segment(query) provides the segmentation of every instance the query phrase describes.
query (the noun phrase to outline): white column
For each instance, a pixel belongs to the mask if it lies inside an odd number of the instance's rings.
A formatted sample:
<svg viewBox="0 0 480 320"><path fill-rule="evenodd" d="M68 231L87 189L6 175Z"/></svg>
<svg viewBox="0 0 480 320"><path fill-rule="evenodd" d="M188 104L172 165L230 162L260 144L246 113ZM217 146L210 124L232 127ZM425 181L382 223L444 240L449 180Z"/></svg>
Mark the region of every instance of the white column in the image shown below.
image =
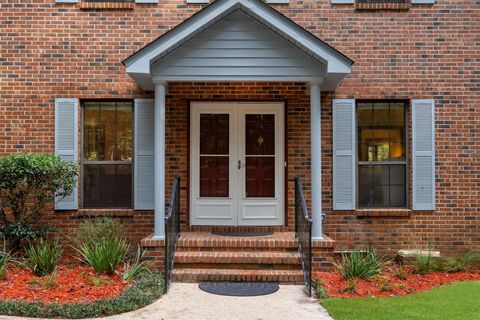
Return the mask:
<svg viewBox="0 0 480 320"><path fill-rule="evenodd" d="M166 84L165 82L155 83L154 122L154 234L153 239L165 239L165 227L164 223L165 217L165 106Z"/></svg>
<svg viewBox="0 0 480 320"><path fill-rule="evenodd" d="M321 92L320 83L310 83L310 103L311 147L311 192L312 214L313 225L312 226L312 239L315 240L322 239L323 234L322 231L322 196L321 189L322 191L321 180L322 180L321 171Z"/></svg>

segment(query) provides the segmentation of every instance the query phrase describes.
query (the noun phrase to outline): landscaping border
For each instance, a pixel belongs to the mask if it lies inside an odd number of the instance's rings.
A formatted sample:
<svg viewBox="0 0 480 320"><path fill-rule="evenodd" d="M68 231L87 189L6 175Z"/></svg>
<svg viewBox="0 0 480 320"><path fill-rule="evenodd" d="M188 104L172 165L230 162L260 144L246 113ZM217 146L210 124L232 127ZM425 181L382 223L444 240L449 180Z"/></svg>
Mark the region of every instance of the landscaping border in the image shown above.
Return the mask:
<svg viewBox="0 0 480 320"><path fill-rule="evenodd" d="M9 301L0 301L0 315L19 316L42 318L60 318L77 319L113 315L135 310L147 306L162 296L164 291L164 282L163 275L157 271L153 273L144 275L137 279L134 284L117 297L97 301L88 303L61 304L53 303L49 304L41 302Z"/></svg>

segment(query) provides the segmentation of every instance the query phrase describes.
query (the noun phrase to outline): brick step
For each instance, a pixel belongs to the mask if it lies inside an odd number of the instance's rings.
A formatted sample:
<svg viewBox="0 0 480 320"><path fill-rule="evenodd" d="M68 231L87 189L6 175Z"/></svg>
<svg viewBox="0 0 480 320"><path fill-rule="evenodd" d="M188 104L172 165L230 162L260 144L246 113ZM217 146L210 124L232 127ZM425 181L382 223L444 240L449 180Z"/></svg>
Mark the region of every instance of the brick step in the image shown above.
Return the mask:
<svg viewBox="0 0 480 320"><path fill-rule="evenodd" d="M174 268L173 273L173 280L179 282L187 282L216 281L239 281L262 282L278 282L284 284L303 284L303 270L253 270L231 269L197 269L193 268L183 269Z"/></svg>
<svg viewBox="0 0 480 320"><path fill-rule="evenodd" d="M202 232L183 233L177 242L177 251L294 251L298 250L298 243L295 239L294 234L290 232L275 234L271 236L247 237L232 237L214 236L210 233Z"/></svg>
<svg viewBox="0 0 480 320"><path fill-rule="evenodd" d="M301 261L300 256L298 252L282 252L260 251L181 251L175 253L175 265L182 264L258 264L273 265L277 264L284 265L299 265Z"/></svg>

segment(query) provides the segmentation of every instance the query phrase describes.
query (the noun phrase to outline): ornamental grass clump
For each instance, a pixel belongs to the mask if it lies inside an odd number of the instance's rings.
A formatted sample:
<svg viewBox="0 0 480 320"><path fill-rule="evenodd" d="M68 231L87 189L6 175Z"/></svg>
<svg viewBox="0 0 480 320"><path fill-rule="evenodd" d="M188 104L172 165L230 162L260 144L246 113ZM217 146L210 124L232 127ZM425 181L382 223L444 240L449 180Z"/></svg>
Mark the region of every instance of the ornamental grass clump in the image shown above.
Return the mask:
<svg viewBox="0 0 480 320"><path fill-rule="evenodd" d="M125 264L122 276L122 280L128 281L136 279L140 276L146 273L152 273L147 265L146 261L141 261L144 255L144 250L143 253L138 245L136 253L133 258L128 260Z"/></svg>
<svg viewBox="0 0 480 320"><path fill-rule="evenodd" d="M125 239L115 236L109 236L95 242L94 239L83 244L77 250L81 256L81 261L91 266L97 274L105 273L112 274L117 270L123 261L126 254L129 248L129 245Z"/></svg>
<svg viewBox="0 0 480 320"><path fill-rule="evenodd" d="M45 276L53 273L56 269L60 260L63 250L61 246L58 242L58 239L54 240L45 240L41 238L35 242L29 242L25 249L25 258L24 265L28 268L35 274L39 276Z"/></svg>
<svg viewBox="0 0 480 320"><path fill-rule="evenodd" d="M342 260L334 265L344 279L353 280L356 278L365 279L369 279L376 275L380 273L384 265L382 258L378 256L375 249L366 250L354 249L349 255L345 254L342 254Z"/></svg>
<svg viewBox="0 0 480 320"><path fill-rule="evenodd" d="M462 256L455 258L447 258L441 261L444 271L449 272L455 272L472 271L476 270L480 268L480 253L477 251L471 250L468 251Z"/></svg>

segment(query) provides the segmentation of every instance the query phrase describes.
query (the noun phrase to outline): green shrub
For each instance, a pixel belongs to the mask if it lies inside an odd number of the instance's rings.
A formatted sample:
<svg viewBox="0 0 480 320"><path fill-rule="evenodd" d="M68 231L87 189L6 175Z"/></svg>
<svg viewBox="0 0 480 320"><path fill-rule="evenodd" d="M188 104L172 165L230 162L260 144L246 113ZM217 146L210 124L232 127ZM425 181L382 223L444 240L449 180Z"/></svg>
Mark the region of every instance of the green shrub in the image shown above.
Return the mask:
<svg viewBox="0 0 480 320"><path fill-rule="evenodd" d="M61 246L59 244L57 238L55 241L49 240L44 240L40 237L39 241L32 243L31 241L28 245L25 250L25 265L34 273L39 276L43 276L48 275L55 271L57 266L59 262L63 251Z"/></svg>
<svg viewBox="0 0 480 320"><path fill-rule="evenodd" d="M164 281L162 273L156 273L146 274L141 277L130 287L117 297L89 303L61 304L48 304L36 302L10 301L0 301L0 314L43 318L70 318L74 319L89 318L119 314L141 308L151 303L160 297L164 291Z"/></svg>
<svg viewBox="0 0 480 320"><path fill-rule="evenodd" d="M82 257L82 261L93 267L96 273L100 274L101 273L113 274L117 270L124 259L129 247L125 239L114 236L110 236L104 238L97 242L93 240L82 245L78 250Z"/></svg>
<svg viewBox="0 0 480 320"><path fill-rule="evenodd" d="M56 195L63 197L71 194L75 186L77 175L77 165L73 162L62 161L59 157L47 154L32 154L19 153L0 158L0 234L8 243L11 250L16 251L20 250L22 241L45 236L46 230L40 226L34 227L39 221L46 203L53 200Z"/></svg>
<svg viewBox="0 0 480 320"><path fill-rule="evenodd" d="M122 276L123 281L124 280L132 280L137 278L142 274L151 272L147 265L146 261L141 261L145 253L141 251L140 246L138 246L137 251L133 258L128 260L125 264Z"/></svg>
<svg viewBox="0 0 480 320"><path fill-rule="evenodd" d="M118 221L108 217L99 217L101 218L90 219L83 221L79 226L73 233L73 241L77 246L90 245L96 242L100 242L107 238L115 237L124 238L125 236L125 231L121 223Z"/></svg>
<svg viewBox="0 0 480 320"><path fill-rule="evenodd" d="M368 279L379 273L382 269L384 265L382 258L378 256L376 250L372 249L370 250L366 250L354 249L349 255L345 254L342 254L342 260L334 265L339 271L341 275L344 279L348 279L352 280L356 278L364 279Z"/></svg>

